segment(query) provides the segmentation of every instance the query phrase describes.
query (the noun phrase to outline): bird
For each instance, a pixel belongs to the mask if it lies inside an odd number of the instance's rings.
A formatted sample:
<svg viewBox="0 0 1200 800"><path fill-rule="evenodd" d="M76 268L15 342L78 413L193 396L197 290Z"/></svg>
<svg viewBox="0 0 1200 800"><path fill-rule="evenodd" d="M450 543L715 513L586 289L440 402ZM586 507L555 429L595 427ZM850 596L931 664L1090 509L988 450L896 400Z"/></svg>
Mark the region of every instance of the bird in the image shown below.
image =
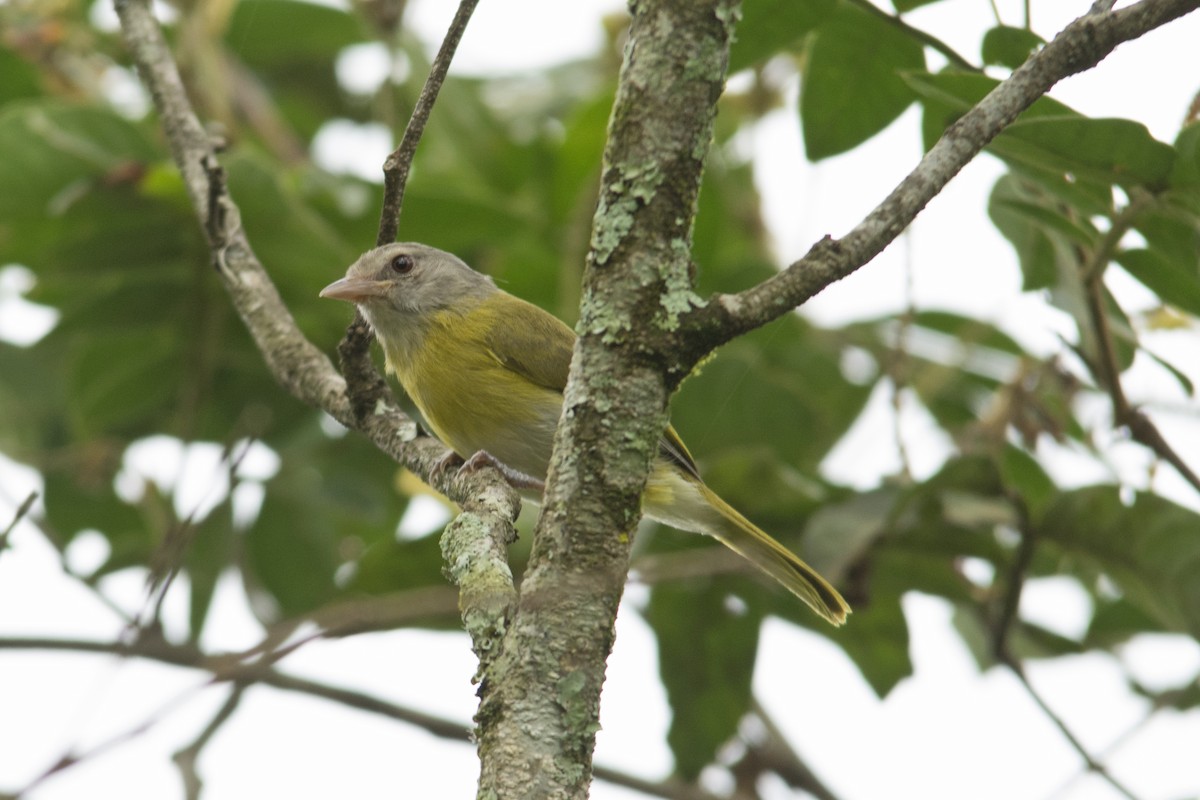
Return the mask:
<svg viewBox="0 0 1200 800"><path fill-rule="evenodd" d="M367 251L348 268L345 276L325 287L318 296L356 303L384 351L386 370L394 375L436 436L450 448L466 469L493 464L525 495L544 488L576 335L570 327L548 312L498 288L490 277L473 269L453 254L420 243L392 243ZM712 536L782 585L831 624L842 625L851 609L836 589L809 565L734 509L704 483L694 460L673 427L668 426L662 435L641 504L644 516L680 530Z"/></svg>

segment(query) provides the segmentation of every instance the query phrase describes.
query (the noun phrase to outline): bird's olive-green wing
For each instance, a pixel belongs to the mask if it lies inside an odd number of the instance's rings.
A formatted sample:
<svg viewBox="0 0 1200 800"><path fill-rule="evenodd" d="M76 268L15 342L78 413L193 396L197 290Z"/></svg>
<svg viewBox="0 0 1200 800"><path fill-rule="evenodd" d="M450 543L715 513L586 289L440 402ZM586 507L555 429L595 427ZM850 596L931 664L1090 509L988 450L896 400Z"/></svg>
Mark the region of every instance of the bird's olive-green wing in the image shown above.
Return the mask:
<svg viewBox="0 0 1200 800"><path fill-rule="evenodd" d="M548 312L517 298L503 295L504 301L492 307L496 315L488 331L487 342L492 354L501 364L540 386L559 392L565 388L576 335L570 328ZM700 480L698 470L690 453L672 426L668 426L659 442L659 449L662 457L680 467L687 473Z"/></svg>
<svg viewBox="0 0 1200 800"><path fill-rule="evenodd" d="M494 314L486 339L493 356L503 365L539 386L559 392L565 388L576 335L571 329L551 314L531 304L509 295L501 295L503 301L492 305L490 309Z"/></svg>

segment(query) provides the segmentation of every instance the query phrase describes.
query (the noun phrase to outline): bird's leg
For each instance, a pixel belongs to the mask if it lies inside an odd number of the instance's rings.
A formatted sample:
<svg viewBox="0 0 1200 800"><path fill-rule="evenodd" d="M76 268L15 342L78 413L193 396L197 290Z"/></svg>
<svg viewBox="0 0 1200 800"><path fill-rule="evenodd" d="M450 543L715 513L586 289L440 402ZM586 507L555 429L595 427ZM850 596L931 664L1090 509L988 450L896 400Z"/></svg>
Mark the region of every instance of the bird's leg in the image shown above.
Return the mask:
<svg viewBox="0 0 1200 800"><path fill-rule="evenodd" d="M490 466L496 468L513 488L520 490L544 491L545 485L543 481L514 469L505 464L489 453L483 450L479 450L461 465L460 472L473 472L482 468Z"/></svg>

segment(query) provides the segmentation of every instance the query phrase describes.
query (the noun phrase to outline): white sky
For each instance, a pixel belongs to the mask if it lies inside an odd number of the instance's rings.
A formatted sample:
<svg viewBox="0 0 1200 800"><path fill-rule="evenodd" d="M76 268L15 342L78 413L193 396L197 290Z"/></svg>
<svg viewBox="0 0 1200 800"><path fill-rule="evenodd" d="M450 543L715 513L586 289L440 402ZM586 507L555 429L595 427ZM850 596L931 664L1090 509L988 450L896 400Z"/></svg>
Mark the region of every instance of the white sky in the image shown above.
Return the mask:
<svg viewBox="0 0 1200 800"><path fill-rule="evenodd" d="M1110 798L1108 785L1081 775L1077 757L1009 675L996 669L980 676L950 625L947 604L912 594L905 601L917 674L880 703L842 653L825 639L776 621L765 626L754 690L821 778L842 798ZM3 653L0 664L0 791L17 788L74 744L86 748L141 722L181 696L183 703L146 734L52 780L30 793L30 800L115 796L132 800L182 797L170 753L192 740L224 700L226 688L204 688L204 676L151 664L88 656ZM207 800L290 796L396 797L395 786L424 786L427 797L472 797L477 768L471 747L445 744L416 729L306 698L256 688L205 752L201 764ZM909 234L865 269L816 298L804 311L819 322L836 323L901 307L910 263L913 298L921 307L951 307L994 319L1032 348L1050 349L1069 327L1035 298L1021 296L1014 256L984 216L985 198L1000 168L985 156L974 163L927 209ZM1032 680L1072 728L1142 798L1170 798L1200 794L1194 753L1200 734L1199 715L1159 714L1112 753L1105 754L1147 711L1124 687L1123 668L1153 686L1172 686L1200 670L1200 646L1178 637L1143 637L1123 651L1120 661L1096 654L1029 666ZM793 109L770 116L751 137L768 219L782 263L799 256L821 235L846 233L915 163L920 151L914 110L861 149L815 166L804 162ZM308 645L282 665L291 672L362 690L468 723L476 703L469 680L476 665L462 634L397 632ZM1133 116L1169 142L1200 82L1200 73L1183 69L1200 38L1200 17L1195 16L1123 47L1096 70L1056 88L1054 96L1091 115ZM653 636L634 610L646 594L636 585L628 593L609 670L596 761L651 778L664 776L672 762L663 740L669 715L658 679ZM459 50L458 71L526 70L594 50L600 40L598 14L623 8L618 2L482 2ZM0 559L0 635L59 635L111 641L121 625L74 582L62 577L54 554L26 524ZM824 465L830 476L868 486L896 467L887 397L880 391L869 414ZM185 451L162 442L128 467L168 483L202 485L183 506L204 502L221 471L203 445ZM972 58L991 13L983 1L937 3L909 17ZM1085 595L1067 579L1031 583L1021 612L1058 630L1076 633L1089 613ZM204 644L214 648L248 648L262 633L246 610L241 586L230 576L219 589ZM1068 453L1053 453L1057 477L1069 484L1120 478L1143 486L1145 458L1136 447L1115 445L1113 464L1101 465ZM926 414L909 402L900 423L920 475L934 470L945 455ZM39 479L0 457L0 528ZM0 282L0 337L34 324L12 297L24 278L12 270ZM453 10L454 3L412 0L408 22L437 42ZM359 150L371 170L381 161L388 137L343 128L335 150ZM1050 35L1088 5L1062 1L1034 6L1036 28ZM143 575L127 570L102 584L128 609L141 607ZM1156 344L1197 377L1191 335L1156 337ZM104 557L102 540L84 536L68 555L82 569ZM1193 414L1163 420L1169 438L1195 443ZM167 618L177 629L186 617L186 584L181 580L168 600ZM1181 501L1197 506L1197 498L1164 469L1155 486ZM1132 376L1132 391L1156 391L1162 376L1146 368ZM600 800L637 796L598 782L592 796ZM249 460L260 480L274 472L269 452ZM344 70L369 72L371 55L360 53ZM1002 3L1005 22L1020 24L1017 3ZM1137 286L1115 274L1113 286L1136 298ZM783 787L772 786L767 797L791 797Z"/></svg>

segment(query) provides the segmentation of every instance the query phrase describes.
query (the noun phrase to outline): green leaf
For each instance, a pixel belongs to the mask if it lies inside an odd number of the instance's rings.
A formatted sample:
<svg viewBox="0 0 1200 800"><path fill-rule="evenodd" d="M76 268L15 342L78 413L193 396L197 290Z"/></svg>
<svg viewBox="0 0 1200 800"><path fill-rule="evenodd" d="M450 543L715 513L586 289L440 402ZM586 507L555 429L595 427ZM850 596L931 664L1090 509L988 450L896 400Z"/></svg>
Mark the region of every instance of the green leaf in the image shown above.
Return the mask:
<svg viewBox="0 0 1200 800"><path fill-rule="evenodd" d="M5 155L0 166L0 254L20 240L12 225L45 217L58 218L70 207L74 198L96 189L104 177L128 164L153 160L157 153L137 126L112 112L96 108L69 106L56 102L29 101L14 103L0 110L0 149Z"/></svg>
<svg viewBox="0 0 1200 800"><path fill-rule="evenodd" d="M0 106L22 99L38 97L41 93L40 79L35 68L7 47L0 47Z"/></svg>
<svg viewBox="0 0 1200 800"><path fill-rule="evenodd" d="M1170 183L1172 187L1181 188L1192 188L1200 186L1200 122L1193 122L1184 127L1176 138L1175 147L1177 158L1170 176Z"/></svg>
<svg viewBox="0 0 1200 800"><path fill-rule="evenodd" d="M293 616L313 610L334 597L337 593L333 575L340 562L333 533L327 524L328 517L313 514L313 504L306 497L285 490L272 480L256 523L245 532L245 542L247 563L243 566L276 601L284 617Z"/></svg>
<svg viewBox="0 0 1200 800"><path fill-rule="evenodd" d="M1095 581L1097 574L1106 574L1129 600L1165 628L1200 637L1200 583L1195 577L1200 567L1200 515L1156 495L1138 494L1131 504L1123 504L1118 488L1111 486L1094 486L1060 494L1035 529L1040 539L1057 547L1068 561L1067 566L1087 581Z"/></svg>
<svg viewBox="0 0 1200 800"><path fill-rule="evenodd" d="M716 750L736 733L740 720L750 709L751 683L762 616L753 606L742 609L730 599L734 584L726 579L713 579L709 585L660 584L654 587L645 616L658 638L660 673L673 714L667 739L675 758L677 772L690 781L715 758Z"/></svg>
<svg viewBox="0 0 1200 800"><path fill-rule="evenodd" d="M1164 187L1174 162L1174 151L1171 146L1154 139L1143 124L1126 119L1094 119L1066 116L1019 119L1006 130L1002 137L1019 140L1025 147L1012 147L1007 156L1011 158L1027 158L1035 163L1057 164L1060 169L1124 186L1146 186L1157 188Z"/></svg>
<svg viewBox="0 0 1200 800"><path fill-rule="evenodd" d="M729 75L765 60L799 41L806 33L820 25L832 11L836 0L744 0L742 7L743 19L737 24L736 37L730 52Z"/></svg>
<svg viewBox="0 0 1200 800"><path fill-rule="evenodd" d="M878 133L903 112L915 98L914 92L901 76L901 71L922 70L925 64L922 45L892 25L846 2L841 2L826 23L817 31L803 77L800 107L802 129L808 158L814 161L847 151Z"/></svg>
<svg viewBox="0 0 1200 800"><path fill-rule="evenodd" d="M850 567L867 553L879 538L885 534L897 501L897 493L894 489L887 488L850 496L843 501L823 505L812 516L805 529L804 540L805 546L803 555L813 567L835 583L843 579Z"/></svg>
<svg viewBox="0 0 1200 800"><path fill-rule="evenodd" d="M910 654L910 636L901 601L903 593L910 584L909 570L935 569L943 571L947 569L946 564L933 564L926 560L914 560L896 551L879 553L872 562L873 570L865 602L853 604L853 611L844 627L827 632L828 637L842 648L858 667L864 679L881 699L886 697L899 683L913 674L913 666Z"/></svg>
<svg viewBox="0 0 1200 800"><path fill-rule="evenodd" d="M988 30L982 42L982 58L984 63L1004 66L1015 69L1025 62L1029 55L1046 42L1035 33L1027 29L1001 25Z"/></svg>
<svg viewBox="0 0 1200 800"><path fill-rule="evenodd" d="M938 1L940 0L892 0L893 7L899 12L903 13Z"/></svg>
<svg viewBox="0 0 1200 800"><path fill-rule="evenodd" d="M1169 372L1179 384L1182 390L1190 397L1195 396L1195 387L1194 383L1186 374L1169 362L1151 351L1144 348L1140 351L1144 353Z"/></svg>
<svg viewBox="0 0 1200 800"><path fill-rule="evenodd" d="M67 387L74 399L72 411L76 428L83 436L122 430L135 437L146 418L153 412L167 406L175 395L175 388L183 379L184 366L175 350L173 337L165 330L156 336L143 329L99 334L80 340L73 356Z"/></svg>
<svg viewBox="0 0 1200 800"><path fill-rule="evenodd" d="M292 0L240 0L232 16L225 36L227 44L238 57L255 66L294 66L299 62L317 62L326 64L331 73L334 59L343 48L369 39L367 28L357 16L339 8Z"/></svg>
<svg viewBox="0 0 1200 800"><path fill-rule="evenodd" d="M1163 302L1173 305L1195 316L1200 316L1200 277L1193 268L1178 264L1152 249L1129 249L1116 253L1116 261L1140 282L1158 295Z"/></svg>
<svg viewBox="0 0 1200 800"><path fill-rule="evenodd" d="M232 563L235 551L235 542L232 521L232 504L228 498L207 515L188 535L188 548L183 559L183 567L188 576L189 594L189 639L194 642L199 640L209 612L219 578Z"/></svg>
<svg viewBox="0 0 1200 800"><path fill-rule="evenodd" d="M1025 503L1034 519L1038 519L1055 497L1058 490L1053 481L1038 462L1028 452L1013 445L1005 443L998 464L1005 485L1011 487Z"/></svg>
<svg viewBox="0 0 1200 800"><path fill-rule="evenodd" d="M1126 186L1148 186L1156 189L1165 186L1175 160L1175 149L1153 138L1144 125L1126 119L1091 119L1048 97L1041 97L987 147L990 152L1015 163L1073 174L1076 178ZM981 100L998 85L1000 81L978 74L948 71L939 74L909 73L904 77L926 106L924 129L927 147L931 146L947 126Z"/></svg>
<svg viewBox="0 0 1200 800"><path fill-rule="evenodd" d="M1023 182L1011 175L1005 175L998 180L989 198L988 213L995 225L1014 247L1023 275L1023 290L1028 291L1050 287L1058 283L1062 274L1069 270L1073 262L1071 243L1062 234L1062 229L1044 225L1041 215L1030 212L1031 205L1045 209L1047 217L1058 215L1057 210Z"/></svg>
<svg viewBox="0 0 1200 800"><path fill-rule="evenodd" d="M1144 237L1150 249L1156 252L1186 273L1200 272L1200 216L1191 212L1180 204L1172 201L1172 197L1168 195L1163 201L1137 215L1134 226Z"/></svg>
<svg viewBox="0 0 1200 800"><path fill-rule="evenodd" d="M843 378L840 362L841 344L792 314L730 343L686 382L672 405L672 421L702 466L748 447L768 446L781 463L786 463L809 475L858 416L869 395L870 387L856 385ZM726 497L753 517L753 509L742 502L749 498ZM821 392L812 391L813 386L821 386Z"/></svg>

